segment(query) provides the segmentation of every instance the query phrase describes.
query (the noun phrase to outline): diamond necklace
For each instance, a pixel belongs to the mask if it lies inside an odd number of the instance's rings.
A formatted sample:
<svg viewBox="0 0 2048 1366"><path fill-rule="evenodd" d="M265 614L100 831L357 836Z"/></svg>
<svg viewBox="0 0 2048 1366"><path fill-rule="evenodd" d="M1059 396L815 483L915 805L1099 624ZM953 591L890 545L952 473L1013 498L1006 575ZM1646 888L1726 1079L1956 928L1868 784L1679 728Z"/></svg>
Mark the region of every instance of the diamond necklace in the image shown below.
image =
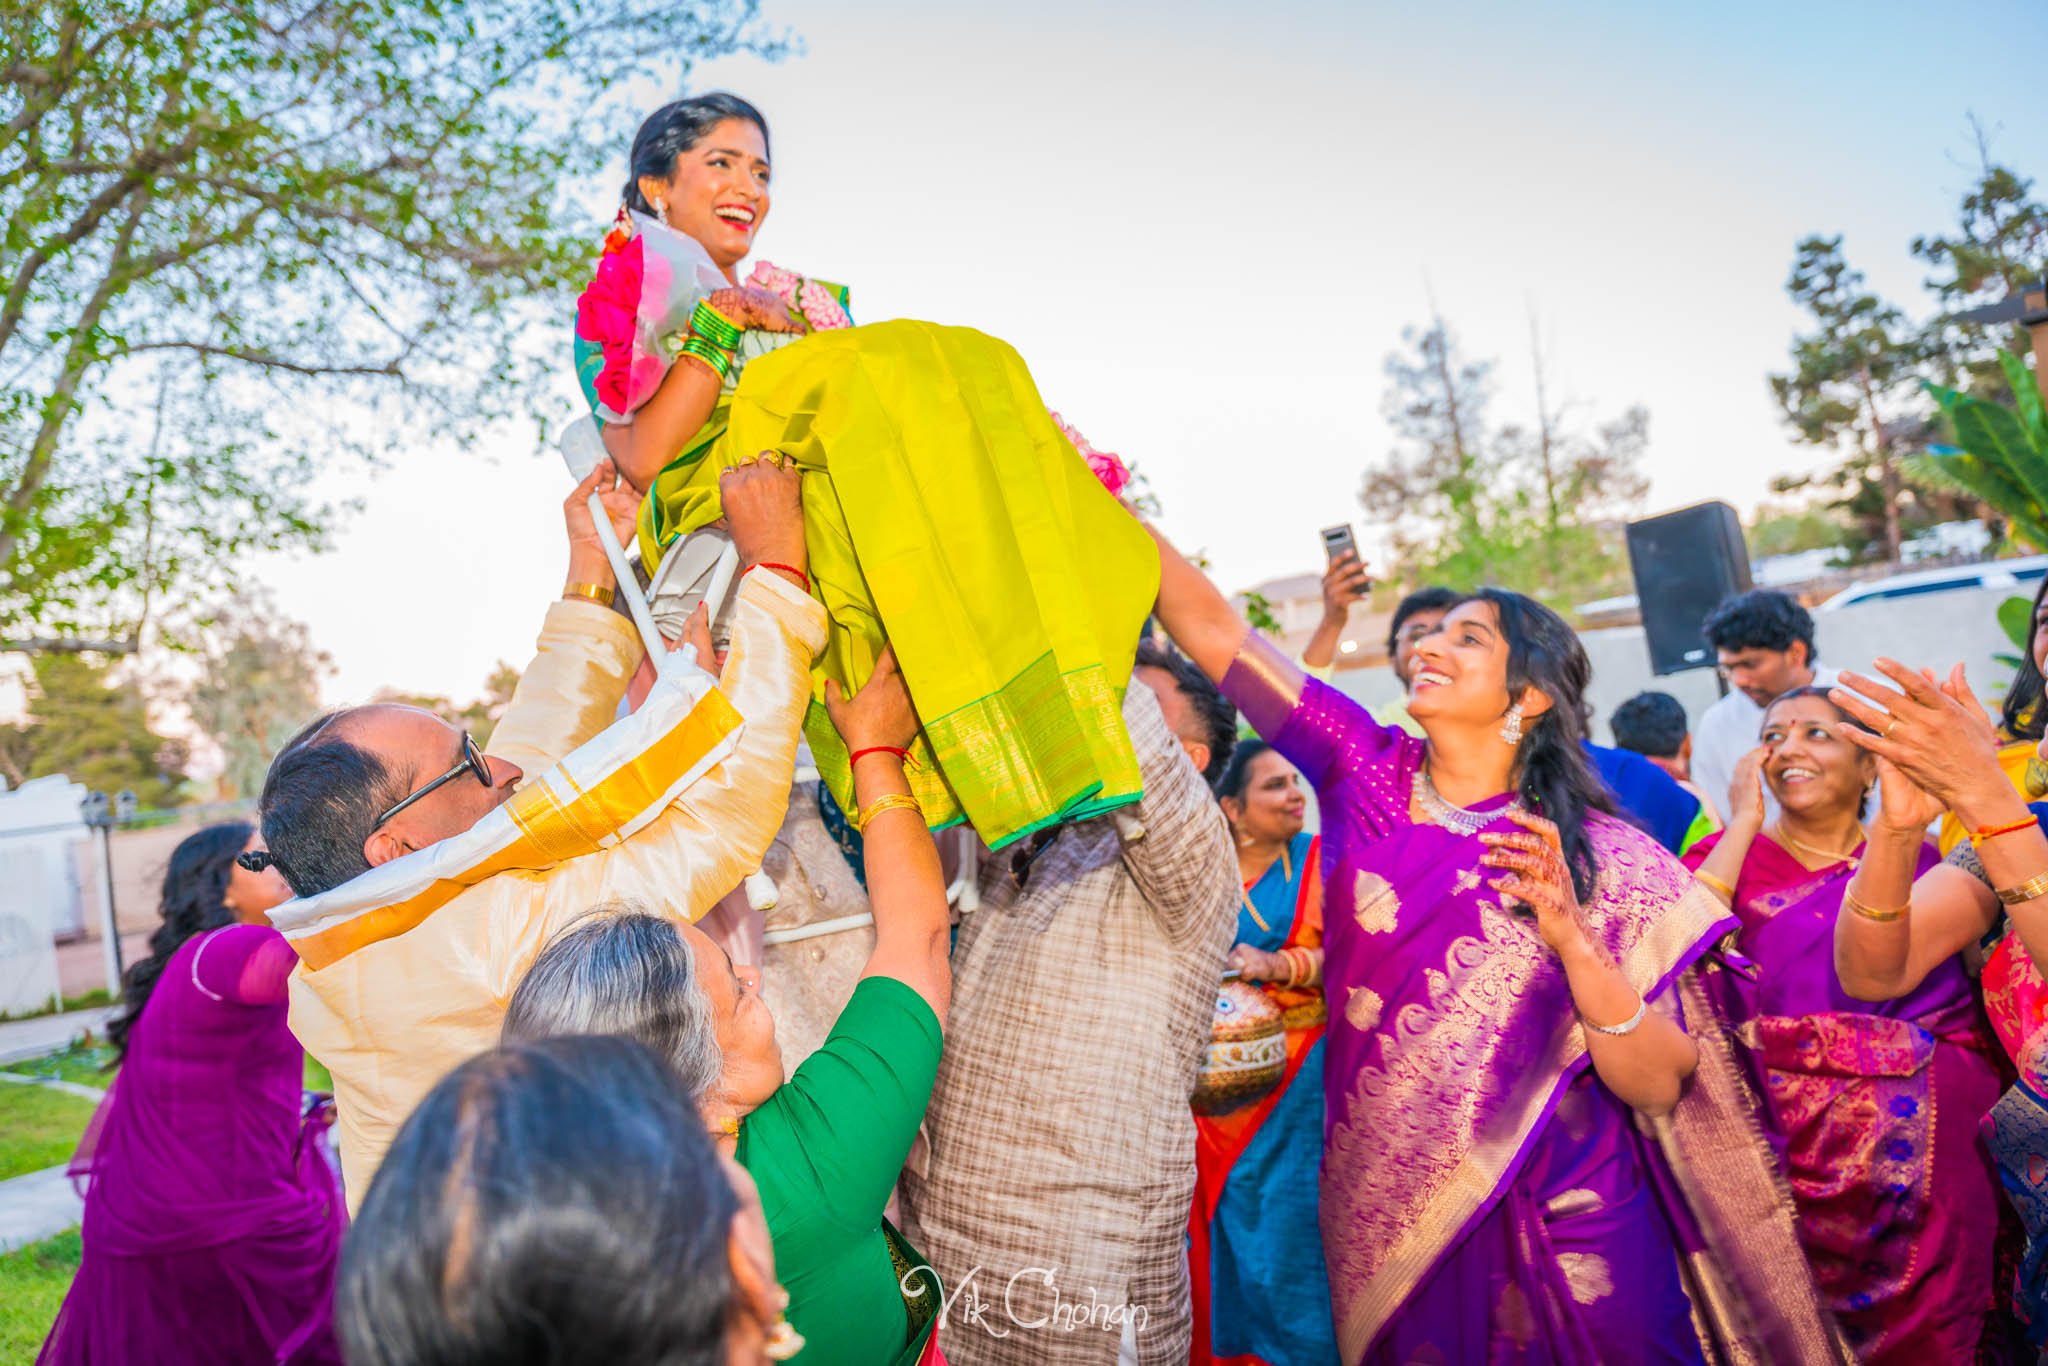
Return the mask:
<svg viewBox="0 0 2048 1366"><path fill-rule="evenodd" d="M1508 807L1500 810L1477 812L1452 804L1439 793L1426 770L1417 770L1412 785L1412 797L1427 822L1447 828L1461 835L1470 836L1510 810L1520 806L1519 797L1510 802Z"/></svg>

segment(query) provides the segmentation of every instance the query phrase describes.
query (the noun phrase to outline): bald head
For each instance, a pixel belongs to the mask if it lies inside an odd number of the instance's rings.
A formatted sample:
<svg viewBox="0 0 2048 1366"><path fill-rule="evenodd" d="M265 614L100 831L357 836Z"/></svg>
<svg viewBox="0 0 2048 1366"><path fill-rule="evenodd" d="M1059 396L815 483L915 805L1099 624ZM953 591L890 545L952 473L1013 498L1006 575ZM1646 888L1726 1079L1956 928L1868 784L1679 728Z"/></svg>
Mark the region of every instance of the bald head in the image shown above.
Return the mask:
<svg viewBox="0 0 2048 1366"><path fill-rule="evenodd" d="M490 785L459 774L380 825L380 818L438 776L466 763L462 731L428 711L405 704L379 703L328 712L293 737L272 761L258 807L266 846L297 895L310 896L333 888L388 860L466 831L509 796L521 772L511 765L492 759Z"/></svg>

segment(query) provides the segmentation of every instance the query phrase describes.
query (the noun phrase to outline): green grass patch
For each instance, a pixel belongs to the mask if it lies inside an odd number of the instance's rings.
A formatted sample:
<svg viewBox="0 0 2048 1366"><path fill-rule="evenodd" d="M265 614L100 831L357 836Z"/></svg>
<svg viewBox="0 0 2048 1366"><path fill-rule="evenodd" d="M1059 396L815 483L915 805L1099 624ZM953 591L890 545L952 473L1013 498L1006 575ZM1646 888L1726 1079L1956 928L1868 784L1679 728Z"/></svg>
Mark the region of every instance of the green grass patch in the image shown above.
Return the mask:
<svg viewBox="0 0 2048 1366"><path fill-rule="evenodd" d="M80 1233L75 1229L0 1256L0 1366L27 1366L32 1363L58 1312L82 1256Z"/></svg>
<svg viewBox="0 0 2048 1366"><path fill-rule="evenodd" d="M105 1043L85 1043L76 1045L39 1057L8 1064L5 1070L24 1075L58 1079L102 1090L110 1087L114 1073L106 1069L116 1056L112 1046Z"/></svg>
<svg viewBox="0 0 2048 1366"><path fill-rule="evenodd" d="M95 1102L48 1087L0 1083L0 1181L68 1162L95 1109Z"/></svg>
<svg viewBox="0 0 2048 1366"><path fill-rule="evenodd" d="M105 988L97 988L80 995L62 998L61 1003L54 1002L50 1005L38 1009L14 1013L0 1012L0 1021L22 1020L107 1006L114 1003L114 999Z"/></svg>

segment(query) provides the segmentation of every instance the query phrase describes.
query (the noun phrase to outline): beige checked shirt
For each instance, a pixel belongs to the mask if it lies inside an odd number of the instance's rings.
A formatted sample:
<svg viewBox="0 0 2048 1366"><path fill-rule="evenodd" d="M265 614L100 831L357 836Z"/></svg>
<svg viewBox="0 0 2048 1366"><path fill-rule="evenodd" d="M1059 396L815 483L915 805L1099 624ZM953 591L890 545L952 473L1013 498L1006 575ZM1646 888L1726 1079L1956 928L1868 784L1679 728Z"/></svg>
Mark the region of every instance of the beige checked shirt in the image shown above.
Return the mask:
<svg viewBox="0 0 2048 1366"><path fill-rule="evenodd" d="M1144 797L1137 807L1066 827L1033 858L1022 840L984 869L982 908L963 921L953 959L954 987L945 1051L927 1121L929 1152L906 1171L902 1189L909 1236L942 1275L948 1300L943 1349L960 1366L1006 1363L1115 1363L1128 1324L1142 1363L1185 1362L1191 1346L1191 1309L1184 1240L1194 1191L1195 1132L1188 1101L1206 1045L1225 957L1234 937L1240 877L1227 828L1208 788L1166 724L1151 689L1133 681L1123 711L1143 774Z"/></svg>

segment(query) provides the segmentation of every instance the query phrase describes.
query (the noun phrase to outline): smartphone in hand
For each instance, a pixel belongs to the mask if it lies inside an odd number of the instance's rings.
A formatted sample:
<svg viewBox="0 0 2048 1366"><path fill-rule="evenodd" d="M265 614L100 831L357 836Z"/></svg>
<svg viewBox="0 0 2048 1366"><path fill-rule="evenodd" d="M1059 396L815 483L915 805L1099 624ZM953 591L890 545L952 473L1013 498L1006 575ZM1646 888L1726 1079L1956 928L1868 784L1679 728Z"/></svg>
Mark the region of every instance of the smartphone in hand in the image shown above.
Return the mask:
<svg viewBox="0 0 2048 1366"><path fill-rule="evenodd" d="M1358 553L1354 535L1351 526L1347 523L1323 528L1320 532L1328 560L1333 563L1348 552L1356 561ZM1372 582L1368 577L1358 586L1358 596L1363 597L1371 590Z"/></svg>

